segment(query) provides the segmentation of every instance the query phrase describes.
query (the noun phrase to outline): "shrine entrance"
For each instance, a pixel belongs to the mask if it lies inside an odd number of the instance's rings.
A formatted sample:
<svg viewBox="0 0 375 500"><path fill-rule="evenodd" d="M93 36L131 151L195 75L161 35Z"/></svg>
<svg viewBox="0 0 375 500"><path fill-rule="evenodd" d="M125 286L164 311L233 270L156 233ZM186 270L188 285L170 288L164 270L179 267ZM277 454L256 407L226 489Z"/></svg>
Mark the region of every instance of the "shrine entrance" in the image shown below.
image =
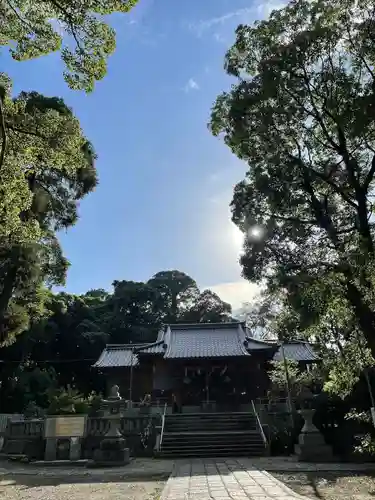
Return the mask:
<svg viewBox="0 0 375 500"><path fill-rule="evenodd" d="M240 375L242 370L235 369L233 364L217 363L197 366L191 365L183 367L182 383L180 386L180 398L182 406L216 407L216 411L220 410L225 411L234 410L241 402L246 393L246 388L244 382L244 377Z"/></svg>

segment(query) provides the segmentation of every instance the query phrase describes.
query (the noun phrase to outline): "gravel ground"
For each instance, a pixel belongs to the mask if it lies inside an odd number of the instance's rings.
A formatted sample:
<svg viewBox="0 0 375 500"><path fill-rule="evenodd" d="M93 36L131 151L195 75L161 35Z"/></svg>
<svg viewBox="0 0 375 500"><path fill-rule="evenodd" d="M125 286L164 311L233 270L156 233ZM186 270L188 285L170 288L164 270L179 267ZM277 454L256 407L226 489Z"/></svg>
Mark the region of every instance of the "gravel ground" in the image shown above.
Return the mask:
<svg viewBox="0 0 375 500"><path fill-rule="evenodd" d="M299 494L306 495L309 499L332 500L373 500L375 495L375 473L365 474L335 471L336 472L280 473L271 472L273 476L282 481L293 490Z"/></svg>
<svg viewBox="0 0 375 500"><path fill-rule="evenodd" d="M104 479L96 481L92 478L86 480L74 478L67 482L62 479L45 478L28 476L7 476L0 480L0 500L65 500L118 500L122 498L128 500L159 500L160 495L164 486L164 481L121 482L117 479L112 482L107 481Z"/></svg>

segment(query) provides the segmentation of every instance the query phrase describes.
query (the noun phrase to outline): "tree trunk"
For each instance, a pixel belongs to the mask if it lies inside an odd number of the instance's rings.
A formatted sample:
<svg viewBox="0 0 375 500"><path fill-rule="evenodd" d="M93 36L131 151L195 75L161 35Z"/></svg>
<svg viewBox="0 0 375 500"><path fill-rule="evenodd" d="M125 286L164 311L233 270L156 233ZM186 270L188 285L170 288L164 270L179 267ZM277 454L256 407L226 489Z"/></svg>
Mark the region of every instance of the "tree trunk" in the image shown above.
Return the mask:
<svg viewBox="0 0 375 500"><path fill-rule="evenodd" d="M375 360L375 314L365 302L362 294L358 288L353 282L352 280L347 279L345 284L346 286L346 295L349 302L352 306L360 328L367 342L367 344Z"/></svg>
<svg viewBox="0 0 375 500"><path fill-rule="evenodd" d="M18 248L14 250L14 254L10 260L10 265L1 284L0 303L0 342L4 342L6 340L7 334L5 322L5 315L8 309L10 301L12 298L15 284L17 276L19 255L19 250Z"/></svg>
<svg viewBox="0 0 375 500"><path fill-rule="evenodd" d="M374 248L372 236L369 221L368 204L366 191L362 189L357 189L356 196L358 204L358 229L361 236L362 241L360 243L361 248L366 256L366 258L368 254L372 255L374 252Z"/></svg>
<svg viewBox="0 0 375 500"><path fill-rule="evenodd" d="M169 322L170 324L177 323L178 319L178 302L177 293L176 295L173 291L172 293L171 302L171 309L169 318Z"/></svg>

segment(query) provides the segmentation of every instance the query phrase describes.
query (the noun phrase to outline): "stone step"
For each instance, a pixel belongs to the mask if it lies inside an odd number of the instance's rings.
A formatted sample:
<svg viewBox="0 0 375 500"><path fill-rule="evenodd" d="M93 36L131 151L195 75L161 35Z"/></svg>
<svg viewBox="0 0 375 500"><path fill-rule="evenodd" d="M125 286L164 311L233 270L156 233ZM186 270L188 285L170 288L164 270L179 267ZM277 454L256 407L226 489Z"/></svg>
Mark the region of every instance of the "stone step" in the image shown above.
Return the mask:
<svg viewBox="0 0 375 500"><path fill-rule="evenodd" d="M264 456L266 451L262 450L258 450L242 448L234 449L236 448L229 448L227 449L212 449L208 450L196 449L176 450L172 450L162 451L159 455L163 458L190 458L188 457L200 458L207 457L205 458L214 457L240 457L238 456L255 457Z"/></svg>
<svg viewBox="0 0 375 500"><path fill-rule="evenodd" d="M248 444L257 443L265 443L261 437L254 434L255 435L242 437L238 436L234 436L230 438L223 438L220 436L198 436L198 437L186 435L163 435L162 443L171 443L169 442L180 443L186 442L195 443L224 443L244 443Z"/></svg>
<svg viewBox="0 0 375 500"><path fill-rule="evenodd" d="M228 432L228 433L233 432L241 432L245 433L246 432L257 431L257 427L253 426L224 426L214 425L210 426L198 425L180 426L168 425L164 425L164 432L175 432L175 433L188 431L193 432L202 432L202 433L211 431L219 433Z"/></svg>
<svg viewBox="0 0 375 500"><path fill-rule="evenodd" d="M189 417L208 418L212 417L219 418L224 417L229 418L233 418L248 417L249 415L255 417L254 413L250 412L222 412L192 413L173 413L165 415L168 417L182 418Z"/></svg>
<svg viewBox="0 0 375 500"><path fill-rule="evenodd" d="M189 443L191 442L179 443L178 444L171 442L162 442L162 450L173 449L179 450L188 449L209 449L211 450L216 449L241 448L263 450L266 448L263 442L251 443Z"/></svg>
<svg viewBox="0 0 375 500"><path fill-rule="evenodd" d="M234 436L238 435L239 436L255 435L259 436L260 434L258 430L254 429L255 430L233 430L228 432L224 434L222 432L215 430L209 430L201 431L191 430L193 431L187 430L174 432L164 430L164 435L173 435L178 436L176 435L199 436L217 436L219 437Z"/></svg>
<svg viewBox="0 0 375 500"><path fill-rule="evenodd" d="M265 455L267 450L257 425L257 421L254 415L250 413L208 413L206 414L178 414L166 415L164 425L164 431L160 453L161 456L180 457L187 457L191 456L200 457L231 456L258 456Z"/></svg>

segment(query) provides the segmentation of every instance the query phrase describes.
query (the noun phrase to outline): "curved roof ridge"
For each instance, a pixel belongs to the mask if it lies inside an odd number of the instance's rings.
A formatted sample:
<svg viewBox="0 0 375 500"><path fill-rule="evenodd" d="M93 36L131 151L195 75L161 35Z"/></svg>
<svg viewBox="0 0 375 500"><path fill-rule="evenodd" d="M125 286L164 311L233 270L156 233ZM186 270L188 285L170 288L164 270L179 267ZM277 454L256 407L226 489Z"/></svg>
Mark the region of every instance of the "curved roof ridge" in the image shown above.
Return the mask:
<svg viewBox="0 0 375 500"><path fill-rule="evenodd" d="M278 342L267 341L250 336L246 335L246 340L256 343L264 345L268 347L273 347L276 345L278 345Z"/></svg>
<svg viewBox="0 0 375 500"><path fill-rule="evenodd" d="M245 328L243 328L244 324L243 322L239 322L238 325L237 330L238 334L238 338L240 346L240 349L243 351L244 355L250 356L252 355L248 352L245 342L246 344L246 335Z"/></svg>
<svg viewBox="0 0 375 500"><path fill-rule="evenodd" d="M211 328L223 329L232 327L236 325L244 326L244 322L238 321L227 321L229 322L207 323L175 323L164 325L172 330L176 330L181 329L183 330L188 328L191 329L213 329Z"/></svg>
<svg viewBox="0 0 375 500"><path fill-rule="evenodd" d="M105 349L117 349L115 348L124 349L133 349L140 348L148 344L143 344L139 343L135 344L129 343L125 343L127 344L106 344Z"/></svg>

